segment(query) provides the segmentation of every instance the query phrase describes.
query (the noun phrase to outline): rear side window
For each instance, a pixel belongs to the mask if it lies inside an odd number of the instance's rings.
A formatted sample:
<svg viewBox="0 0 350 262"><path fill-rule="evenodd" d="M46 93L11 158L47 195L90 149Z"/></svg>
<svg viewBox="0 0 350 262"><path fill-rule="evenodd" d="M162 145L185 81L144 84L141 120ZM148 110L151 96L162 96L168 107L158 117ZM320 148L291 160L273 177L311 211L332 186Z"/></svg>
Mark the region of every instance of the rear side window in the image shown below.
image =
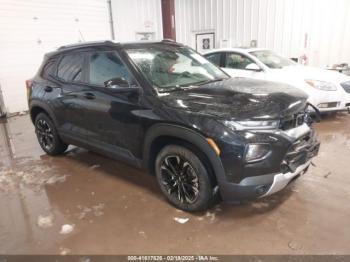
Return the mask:
<svg viewBox="0 0 350 262"><path fill-rule="evenodd" d="M57 76L62 79L68 82L81 82L82 80L82 70L84 59L83 54L79 53L75 53L77 54L72 54L63 56L63 57L59 63Z"/></svg>
<svg viewBox="0 0 350 262"><path fill-rule="evenodd" d="M41 77L45 79L51 78L49 77L51 76L55 76L55 71L56 59L49 59L44 66L41 73Z"/></svg>
<svg viewBox="0 0 350 262"><path fill-rule="evenodd" d="M114 52L96 52L91 54L90 59L90 63L89 67L90 69L89 76L90 78L88 83L101 86L104 86L104 82L118 77L127 80L130 84L132 78L129 72L126 67L121 61L118 55Z"/></svg>
<svg viewBox="0 0 350 262"><path fill-rule="evenodd" d="M213 53L215 54L210 54L205 56L210 62L218 66L220 66L221 54L222 53Z"/></svg>

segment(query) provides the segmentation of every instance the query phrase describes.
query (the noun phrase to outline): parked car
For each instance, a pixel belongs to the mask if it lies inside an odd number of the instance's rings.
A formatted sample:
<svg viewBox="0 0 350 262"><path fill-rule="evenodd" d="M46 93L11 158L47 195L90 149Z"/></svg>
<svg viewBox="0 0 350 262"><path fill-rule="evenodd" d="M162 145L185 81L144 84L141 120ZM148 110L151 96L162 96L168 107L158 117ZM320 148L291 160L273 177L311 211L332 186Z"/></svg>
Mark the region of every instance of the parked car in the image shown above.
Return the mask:
<svg viewBox="0 0 350 262"><path fill-rule="evenodd" d="M320 112L342 111L350 109L350 77L340 73L314 67L301 65L279 55L270 50L253 48L229 48L223 49L213 50L205 54L205 57L213 63L220 67L232 77L245 77L285 83L289 84L301 89L309 95L308 101L319 109Z"/></svg>
<svg viewBox="0 0 350 262"><path fill-rule="evenodd" d="M27 82L28 99L31 117L40 146L49 155L63 154L69 144L80 146L127 162L155 173L161 190L169 201L178 208L188 211L207 210L218 191L225 202L268 196L284 188L290 180L307 170L313 157L317 154L319 145L307 111L307 97L305 93L287 85L250 79L233 79L196 52L180 44L171 41L132 43L116 43L107 41L66 46L46 55L41 67L35 77Z"/></svg>

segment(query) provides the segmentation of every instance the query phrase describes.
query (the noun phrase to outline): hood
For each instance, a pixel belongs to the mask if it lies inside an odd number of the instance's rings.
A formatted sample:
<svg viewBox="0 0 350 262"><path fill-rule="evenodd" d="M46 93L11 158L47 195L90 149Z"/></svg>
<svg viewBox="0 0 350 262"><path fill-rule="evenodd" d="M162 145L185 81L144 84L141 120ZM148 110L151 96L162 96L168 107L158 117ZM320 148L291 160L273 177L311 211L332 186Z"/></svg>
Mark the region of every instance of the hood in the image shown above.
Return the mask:
<svg viewBox="0 0 350 262"><path fill-rule="evenodd" d="M350 80L350 77L336 71L329 70L315 67L299 65L292 65L294 66L289 66L279 69L270 69L275 73L281 75L284 77L295 79L299 79L304 82L304 79L308 79L324 81L329 82L336 84Z"/></svg>
<svg viewBox="0 0 350 262"><path fill-rule="evenodd" d="M163 94L160 98L166 106L184 110L194 113L212 115L220 118L241 120L250 119L277 119L300 111L305 108L307 96L304 92L285 84L245 78L231 78L228 79L200 86L187 90L174 91L170 93Z"/></svg>

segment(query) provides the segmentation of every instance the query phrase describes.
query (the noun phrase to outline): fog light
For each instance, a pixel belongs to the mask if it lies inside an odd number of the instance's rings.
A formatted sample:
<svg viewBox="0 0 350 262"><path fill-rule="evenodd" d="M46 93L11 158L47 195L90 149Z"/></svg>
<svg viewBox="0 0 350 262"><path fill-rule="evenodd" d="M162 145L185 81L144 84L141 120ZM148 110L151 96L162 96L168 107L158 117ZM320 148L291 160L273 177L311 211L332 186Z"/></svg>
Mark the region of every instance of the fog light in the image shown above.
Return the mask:
<svg viewBox="0 0 350 262"><path fill-rule="evenodd" d="M260 185L262 186L257 186L255 189L256 194L258 195L262 195L262 194L267 192L269 187L268 185Z"/></svg>
<svg viewBox="0 0 350 262"><path fill-rule="evenodd" d="M286 162L283 162L281 166L281 172L284 174L290 172L290 169Z"/></svg>
<svg viewBox="0 0 350 262"><path fill-rule="evenodd" d="M245 156L245 160L248 162L254 161L261 160L267 156L267 155L270 151L270 145L268 144L249 144L247 148Z"/></svg>

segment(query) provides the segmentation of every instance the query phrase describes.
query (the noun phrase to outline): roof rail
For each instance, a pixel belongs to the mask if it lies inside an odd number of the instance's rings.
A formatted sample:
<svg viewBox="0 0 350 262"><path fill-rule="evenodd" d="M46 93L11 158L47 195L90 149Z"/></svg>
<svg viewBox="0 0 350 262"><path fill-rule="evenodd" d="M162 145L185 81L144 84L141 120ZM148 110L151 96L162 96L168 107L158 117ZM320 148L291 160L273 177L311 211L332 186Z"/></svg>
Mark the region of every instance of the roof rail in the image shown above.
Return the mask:
<svg viewBox="0 0 350 262"><path fill-rule="evenodd" d="M117 43L110 40L106 40L105 42L104 40L104 43L109 44L115 44Z"/></svg>
<svg viewBox="0 0 350 262"><path fill-rule="evenodd" d="M162 42L174 42L175 44L176 41L172 39L168 38L164 39L163 38Z"/></svg>
<svg viewBox="0 0 350 262"><path fill-rule="evenodd" d="M83 47L94 46L104 44L108 44L112 45L116 43L115 42L108 40L104 41L100 41L90 42L84 42L71 44L60 46L57 50L71 49L76 48Z"/></svg>

